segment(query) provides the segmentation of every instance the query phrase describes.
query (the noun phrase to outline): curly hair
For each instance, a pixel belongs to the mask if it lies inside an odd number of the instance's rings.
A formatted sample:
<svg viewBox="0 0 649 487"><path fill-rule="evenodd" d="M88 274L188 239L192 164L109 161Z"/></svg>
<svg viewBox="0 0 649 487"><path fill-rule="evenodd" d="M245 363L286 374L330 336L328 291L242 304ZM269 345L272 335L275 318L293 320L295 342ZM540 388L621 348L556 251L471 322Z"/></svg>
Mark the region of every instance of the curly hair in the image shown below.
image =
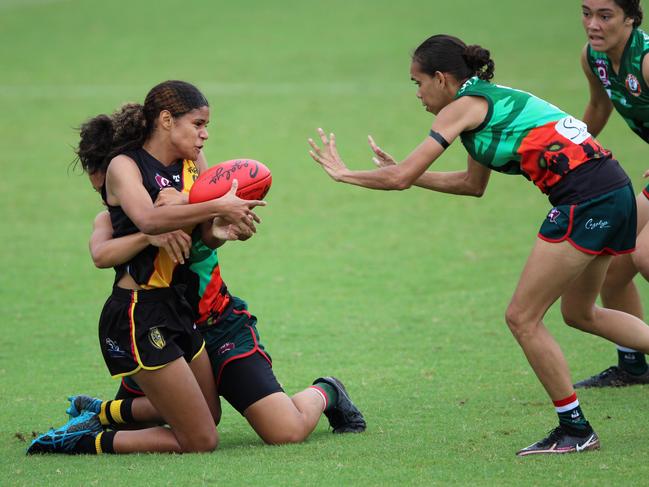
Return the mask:
<svg viewBox="0 0 649 487"><path fill-rule="evenodd" d="M154 130L157 118L161 111L168 110L175 119L195 109L209 105L202 93L193 85L184 81L170 80L159 84L150 90L145 99L144 104L132 103L125 104L111 115L100 114L84 122L79 128L80 136L79 144L75 152L77 156L73 162L76 166L79 161L85 173L92 174L98 171L105 172L111 159L121 153L141 147Z"/></svg>

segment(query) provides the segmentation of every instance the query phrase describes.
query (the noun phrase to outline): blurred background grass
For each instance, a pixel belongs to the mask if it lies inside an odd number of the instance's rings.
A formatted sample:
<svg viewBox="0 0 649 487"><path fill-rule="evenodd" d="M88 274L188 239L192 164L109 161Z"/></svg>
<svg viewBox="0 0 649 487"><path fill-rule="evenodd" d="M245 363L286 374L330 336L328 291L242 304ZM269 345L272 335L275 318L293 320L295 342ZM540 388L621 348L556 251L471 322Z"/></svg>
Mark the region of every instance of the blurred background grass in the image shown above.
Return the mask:
<svg viewBox="0 0 649 487"><path fill-rule="evenodd" d="M0 204L3 222L0 258L0 392L0 459L6 485L119 485L127 481L177 485L218 484L319 485L558 484L575 478L586 484L612 484L646 477L646 388L580 393L585 412L602 437L602 452L571 457L517 460L512 453L542 436L555 422L553 409L503 322L503 313L549 203L524 179L494 175L483 199L450 197L416 189L400 193L382 193L333 184L308 157L306 140L319 126L336 133L341 155L352 168L372 168L367 133L396 158L403 158L426 135L432 118L419 105L408 73L410 51L429 35L448 32L492 50L498 83L530 91L580 117L588 93L578 60L585 38L580 25L580 2L549 0L542 2L344 1L96 1L0 0ZM274 180L258 236L247 242L227 246L219 252L224 276L232 292L246 299L260 320L261 337L274 357L276 374L290 394L324 373L341 376L368 419L368 433L353 437L332 437L323 421L306 445L265 448L238 414L227 407L220 428L223 445L214 455L24 458L25 437L64 421L65 395L78 391L109 397L117 387L107 374L97 346L96 320L112 283L112 272L95 270L86 250L92 219L102 206L85 177L71 166L79 123L128 101L141 101L152 85L169 78L189 80L201 88L211 102L210 139L205 150L210 163L237 157L256 158L270 166ZM546 320L562 345L577 380L615 362L613 346L565 327L554 307ZM599 140L614 151L640 191L648 147L614 115ZM464 168L465 154L458 143L434 165L437 170Z"/></svg>

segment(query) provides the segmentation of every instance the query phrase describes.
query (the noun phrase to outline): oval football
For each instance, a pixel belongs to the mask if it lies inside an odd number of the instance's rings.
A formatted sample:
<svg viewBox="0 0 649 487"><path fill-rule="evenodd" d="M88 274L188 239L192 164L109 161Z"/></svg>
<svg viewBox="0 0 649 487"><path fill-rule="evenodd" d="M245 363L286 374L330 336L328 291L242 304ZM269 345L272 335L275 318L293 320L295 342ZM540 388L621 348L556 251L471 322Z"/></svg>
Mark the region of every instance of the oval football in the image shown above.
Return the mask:
<svg viewBox="0 0 649 487"><path fill-rule="evenodd" d="M189 194L189 203L198 203L221 197L229 191L235 178L238 182L237 196L243 199L262 199L267 193L272 183L271 171L261 162L250 159L235 159L220 163L210 168L201 174L193 184Z"/></svg>

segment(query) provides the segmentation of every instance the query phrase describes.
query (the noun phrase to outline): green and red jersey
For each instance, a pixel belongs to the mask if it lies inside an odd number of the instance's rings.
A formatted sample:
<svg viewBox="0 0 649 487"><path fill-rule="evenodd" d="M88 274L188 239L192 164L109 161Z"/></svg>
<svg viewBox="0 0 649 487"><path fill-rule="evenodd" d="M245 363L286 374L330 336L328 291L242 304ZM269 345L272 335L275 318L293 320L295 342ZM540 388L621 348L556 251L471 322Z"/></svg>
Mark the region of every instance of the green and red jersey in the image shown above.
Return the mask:
<svg viewBox="0 0 649 487"><path fill-rule="evenodd" d="M455 97L470 96L482 97L488 104L488 112L483 122L475 129L460 133L461 140L470 156L478 162L495 171L507 174L521 174L533 182L546 195L566 174L588 161L607 158L611 156L588 132L585 124L564 112L555 106L527 92L487 82L473 76L461 86Z"/></svg>
<svg viewBox="0 0 649 487"><path fill-rule="evenodd" d="M190 274L186 294L186 298L194 310L196 323L212 325L219 320L230 303L232 297L229 293L221 275L217 251L206 246L200 238L194 238L189 261Z"/></svg>
<svg viewBox="0 0 649 487"><path fill-rule="evenodd" d="M617 73L614 69L611 61L605 53L596 51L588 44L587 51L587 59L589 67L602 84L614 107L633 131L645 141L649 143L649 89L642 73L642 65L644 57L649 50L649 35L640 29L634 28L624 48Z"/></svg>

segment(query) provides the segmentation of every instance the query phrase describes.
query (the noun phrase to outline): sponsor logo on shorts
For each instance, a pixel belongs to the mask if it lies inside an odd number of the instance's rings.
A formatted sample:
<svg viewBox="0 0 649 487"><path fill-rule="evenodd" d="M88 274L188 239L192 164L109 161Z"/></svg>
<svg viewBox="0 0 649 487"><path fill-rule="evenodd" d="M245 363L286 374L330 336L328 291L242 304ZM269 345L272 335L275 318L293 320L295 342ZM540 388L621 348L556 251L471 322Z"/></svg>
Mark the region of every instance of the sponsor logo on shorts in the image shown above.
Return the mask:
<svg viewBox="0 0 649 487"><path fill-rule="evenodd" d="M174 181L174 182L179 183L181 180L181 176L177 174L173 174L175 175L172 175L172 177Z"/></svg>
<svg viewBox="0 0 649 487"><path fill-rule="evenodd" d="M236 345L232 342L228 342L219 347L219 348L217 352L217 355L222 355L234 349Z"/></svg>
<svg viewBox="0 0 649 487"><path fill-rule="evenodd" d="M127 355L125 351L120 349L119 345L115 341L110 338L105 339L106 346L106 350L109 356L113 358L119 358L124 357Z"/></svg>
<svg viewBox="0 0 649 487"><path fill-rule="evenodd" d="M550 222L558 225L557 220L561 213L560 212L557 208L552 208L548 214L547 217Z"/></svg>
<svg viewBox="0 0 649 487"><path fill-rule="evenodd" d="M612 84L609 79L606 61L602 59L598 59L595 61L597 74L604 87L608 87Z"/></svg>
<svg viewBox="0 0 649 487"><path fill-rule="evenodd" d="M155 348L159 349L163 349L166 344L165 340L158 327L154 327L149 330L148 338L150 342Z"/></svg>
<svg viewBox="0 0 649 487"><path fill-rule="evenodd" d="M586 221L585 225L584 225L587 230L592 230L605 229L612 228L607 220L596 220L591 218Z"/></svg>
<svg viewBox="0 0 649 487"><path fill-rule="evenodd" d="M640 83L638 79L632 74L628 74L625 80L625 85L628 91L634 96L639 97L642 91Z"/></svg>

